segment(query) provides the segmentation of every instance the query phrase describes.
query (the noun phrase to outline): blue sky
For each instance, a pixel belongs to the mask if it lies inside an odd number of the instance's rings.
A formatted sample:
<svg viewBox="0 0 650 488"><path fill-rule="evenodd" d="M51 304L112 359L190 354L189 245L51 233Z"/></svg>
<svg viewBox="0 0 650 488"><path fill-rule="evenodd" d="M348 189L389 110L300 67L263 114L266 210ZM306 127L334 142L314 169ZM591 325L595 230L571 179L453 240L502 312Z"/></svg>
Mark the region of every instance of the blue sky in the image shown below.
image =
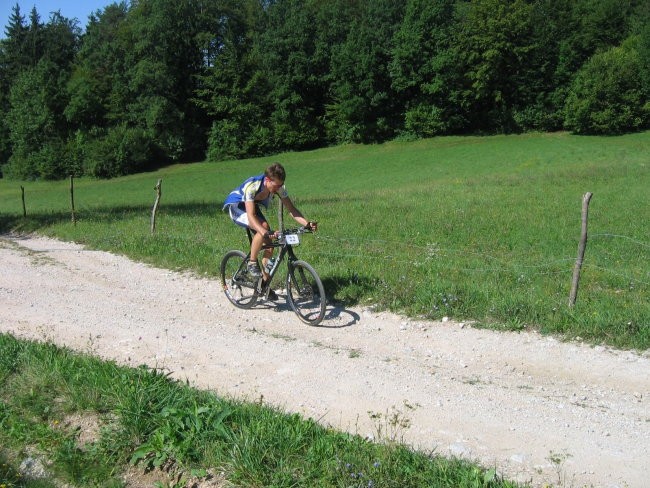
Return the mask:
<svg viewBox="0 0 650 488"><path fill-rule="evenodd" d="M84 29L88 21L88 16L93 12L115 2L113 0L0 0L0 38L4 38L4 32L13 7L17 2L20 7L21 14L28 21L31 10L35 6L37 11L40 16L41 22L46 23L50 16L50 12L60 11L61 15L67 18L72 18L76 17L79 21L79 26Z"/></svg>

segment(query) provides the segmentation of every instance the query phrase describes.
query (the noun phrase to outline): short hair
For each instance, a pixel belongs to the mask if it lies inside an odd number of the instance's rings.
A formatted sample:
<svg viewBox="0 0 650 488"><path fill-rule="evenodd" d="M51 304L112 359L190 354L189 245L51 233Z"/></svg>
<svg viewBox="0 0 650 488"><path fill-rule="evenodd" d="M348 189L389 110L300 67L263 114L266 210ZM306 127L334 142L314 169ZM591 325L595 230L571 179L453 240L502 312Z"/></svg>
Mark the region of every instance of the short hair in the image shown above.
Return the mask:
<svg viewBox="0 0 650 488"><path fill-rule="evenodd" d="M268 167L265 171L265 176L279 180L284 182L286 178L286 173L284 167L279 163L274 163Z"/></svg>

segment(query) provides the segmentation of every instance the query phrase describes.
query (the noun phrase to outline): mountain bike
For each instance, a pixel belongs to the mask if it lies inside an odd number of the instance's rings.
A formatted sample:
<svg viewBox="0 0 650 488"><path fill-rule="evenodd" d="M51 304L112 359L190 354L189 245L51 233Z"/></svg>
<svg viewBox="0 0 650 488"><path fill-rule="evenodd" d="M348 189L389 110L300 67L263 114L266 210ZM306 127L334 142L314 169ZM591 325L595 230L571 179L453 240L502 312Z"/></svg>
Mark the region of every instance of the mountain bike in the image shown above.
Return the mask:
<svg viewBox="0 0 650 488"><path fill-rule="evenodd" d="M222 259L220 269L222 287L229 301L238 308L247 309L252 307L261 299L267 300L270 292L273 279L285 257L287 262L286 293L287 301L300 320L310 325L317 325L324 319L326 304L326 299L323 285L319 276L312 266L306 262L298 259L293 249L300 244L301 236L306 233L312 233L311 229L304 227L285 229L279 233L271 244L265 244L262 249L279 248L279 255L272 261L271 268L266 270L269 276L268 280L254 278L248 273L247 262L250 257L250 252L247 254L239 250L232 250L227 252ZM249 243L252 239L251 230L246 228Z"/></svg>

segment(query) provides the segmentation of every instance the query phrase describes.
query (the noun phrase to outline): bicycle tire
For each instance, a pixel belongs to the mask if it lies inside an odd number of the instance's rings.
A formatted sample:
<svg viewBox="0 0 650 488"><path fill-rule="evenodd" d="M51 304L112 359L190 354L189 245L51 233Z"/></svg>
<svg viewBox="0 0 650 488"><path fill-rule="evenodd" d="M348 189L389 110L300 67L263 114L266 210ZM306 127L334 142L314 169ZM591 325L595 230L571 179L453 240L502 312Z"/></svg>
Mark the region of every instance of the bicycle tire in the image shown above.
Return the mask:
<svg viewBox="0 0 650 488"><path fill-rule="evenodd" d="M256 304L258 296L256 288L256 283L246 280L245 274L238 280L235 275L242 269L242 265L246 259L247 255L243 252L238 250L231 250L226 253L222 259L220 266L221 283L225 294L228 299L234 306L244 309L248 309L252 307Z"/></svg>
<svg viewBox="0 0 650 488"><path fill-rule="evenodd" d="M310 325L316 326L322 321L325 315L326 303L326 299L323 285L321 279L311 265L303 261L298 260L289 264L289 269L286 282L287 300L291 307L298 316L300 320Z"/></svg>

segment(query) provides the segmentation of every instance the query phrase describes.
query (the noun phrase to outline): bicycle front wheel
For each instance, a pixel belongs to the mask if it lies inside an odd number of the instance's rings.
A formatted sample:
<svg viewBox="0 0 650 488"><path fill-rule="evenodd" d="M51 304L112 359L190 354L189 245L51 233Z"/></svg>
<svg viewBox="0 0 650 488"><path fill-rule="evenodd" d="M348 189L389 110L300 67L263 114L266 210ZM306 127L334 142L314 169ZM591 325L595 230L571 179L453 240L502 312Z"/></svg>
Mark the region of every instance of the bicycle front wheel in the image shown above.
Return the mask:
<svg viewBox="0 0 650 488"><path fill-rule="evenodd" d="M291 307L301 320L310 325L318 325L324 317L326 306L326 299L323 285L317 273L308 263L299 260L289 264L289 270L286 283L287 293L287 299Z"/></svg>
<svg viewBox="0 0 650 488"><path fill-rule="evenodd" d="M247 255L243 252L238 250L233 250L226 253L221 262L220 269L221 283L226 296L231 303L239 308L247 309L255 305L257 298L256 283L254 279L248 274L245 261Z"/></svg>

